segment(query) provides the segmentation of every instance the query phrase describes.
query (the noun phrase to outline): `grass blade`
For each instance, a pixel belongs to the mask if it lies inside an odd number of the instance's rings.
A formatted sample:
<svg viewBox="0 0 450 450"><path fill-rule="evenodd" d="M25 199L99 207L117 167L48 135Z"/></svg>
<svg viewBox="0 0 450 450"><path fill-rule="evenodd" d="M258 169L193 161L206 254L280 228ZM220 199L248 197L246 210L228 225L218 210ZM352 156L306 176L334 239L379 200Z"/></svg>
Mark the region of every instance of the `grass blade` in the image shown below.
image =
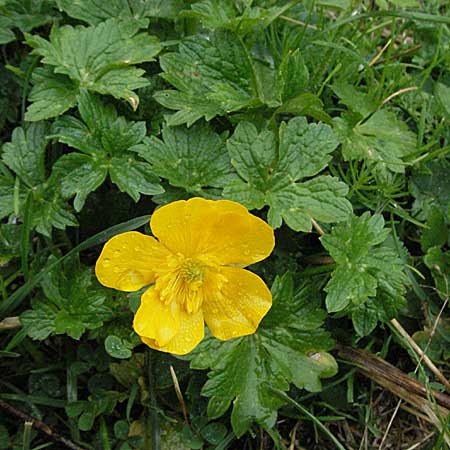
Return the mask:
<svg viewBox="0 0 450 450"><path fill-rule="evenodd" d="M298 403L281 390L270 387L270 390L283 399L289 403L304 414L309 418L317 425L319 429L323 431L335 445L337 450L346 450L333 434L312 414L305 408Z"/></svg>

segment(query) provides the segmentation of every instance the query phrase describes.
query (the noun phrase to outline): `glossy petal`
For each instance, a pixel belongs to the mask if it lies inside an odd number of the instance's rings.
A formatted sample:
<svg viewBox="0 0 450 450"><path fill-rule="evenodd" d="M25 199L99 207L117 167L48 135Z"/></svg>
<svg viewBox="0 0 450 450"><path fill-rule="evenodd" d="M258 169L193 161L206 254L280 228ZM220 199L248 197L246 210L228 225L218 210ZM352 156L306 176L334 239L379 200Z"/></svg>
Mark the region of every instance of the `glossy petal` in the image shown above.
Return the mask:
<svg viewBox="0 0 450 450"><path fill-rule="evenodd" d="M246 208L238 203L226 200L213 201L200 198L193 198L186 201L177 201L164 206L153 213L151 220L152 233L168 248L175 253L180 253L189 257L201 255L207 258L211 258L217 263L223 265L238 265L245 266L259 261L269 256L274 246L274 233L270 226L259 218L249 213Z"/></svg>
<svg viewBox="0 0 450 450"><path fill-rule="evenodd" d="M243 269L228 267L220 267L220 281L214 281L214 274L205 286L204 290L205 300L202 307L206 324L214 336L222 340L226 340L245 335L251 334L255 332L260 322L272 305L272 295L262 279L253 273ZM214 290L214 284L218 286Z"/></svg>
<svg viewBox="0 0 450 450"><path fill-rule="evenodd" d="M135 291L155 281L158 271L163 270L167 257L170 253L164 246L159 243L152 237L144 235L138 232L131 231L117 235L110 239L104 246L100 256L97 261L95 269L96 275L100 283L108 287L123 291Z"/></svg>
<svg viewBox="0 0 450 450"><path fill-rule="evenodd" d="M179 306L175 301L169 304L163 303L159 298L158 293L155 288L150 288L141 296L141 303L134 317L133 327L138 335L154 340L158 346L165 346L179 331L181 324L181 314Z"/></svg>
<svg viewBox="0 0 450 450"><path fill-rule="evenodd" d="M193 314L189 314L177 307L177 304L173 302L168 306L159 300L157 292L154 288L150 288L142 297L141 301L141 305L136 313L134 321L134 329L141 337L142 341L152 348L157 350L180 355L189 353L204 338L204 322L201 310Z"/></svg>

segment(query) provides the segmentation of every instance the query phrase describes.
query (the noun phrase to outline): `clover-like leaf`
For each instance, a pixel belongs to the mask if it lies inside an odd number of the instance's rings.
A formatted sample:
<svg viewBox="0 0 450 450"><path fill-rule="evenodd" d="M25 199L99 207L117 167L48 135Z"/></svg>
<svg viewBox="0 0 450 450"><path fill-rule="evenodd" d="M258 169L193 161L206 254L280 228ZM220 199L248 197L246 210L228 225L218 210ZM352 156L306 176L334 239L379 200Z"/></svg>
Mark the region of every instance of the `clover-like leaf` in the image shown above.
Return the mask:
<svg viewBox="0 0 450 450"><path fill-rule="evenodd" d="M224 195L244 204L250 209L261 208L265 205L269 206L268 221L275 228L281 226L283 220L295 231L311 231L312 219L328 223L345 220L351 212L351 204L344 198L348 190L347 186L336 178L326 175L310 178L323 170L331 159L331 154L338 145L331 128L324 124L308 124L304 117L299 117L280 125L278 149L274 133L268 130L258 131L254 125L248 122L241 122L228 142L228 150L232 163L242 179L230 182L224 190ZM300 182L304 178L311 179Z"/></svg>
<svg viewBox="0 0 450 450"><path fill-rule="evenodd" d="M53 168L53 176L59 180L64 197L69 198L75 195L74 205L76 212L81 210L89 194L97 189L104 181L109 173L111 179L118 187L122 191L131 196L137 202L142 194L151 195L160 194L165 190L160 186L159 180L148 163L136 159L136 152L132 151L133 147L142 142L146 133L146 127L144 122L129 122L123 117L118 115L114 107L105 105L96 97L83 89L79 97L79 109L82 121L72 116L64 116L56 120L53 127L54 135L59 141L78 149L81 153L75 152L62 156L55 164Z"/></svg>
<svg viewBox="0 0 450 450"><path fill-rule="evenodd" d="M205 188L212 187L221 188L236 176L228 155L226 151L225 138L219 135L206 125L202 124L197 124L190 128L180 127L164 127L162 131L162 140L152 136L144 141L143 145L134 147L139 155L151 164L154 172L159 176L168 180L172 186L184 188L188 193L200 193Z"/></svg>
<svg viewBox="0 0 450 450"><path fill-rule="evenodd" d="M359 217L353 216L345 223L334 226L331 233L320 237L322 243L336 262L336 267L325 289L327 293L326 304L329 312L335 312L344 310L352 313L356 331L360 334L370 332L373 327L373 316L368 323L365 317L371 310L377 320L385 321L395 316L397 310L405 304L404 295L406 291L407 278L404 272L404 264L394 250L384 244L389 233L388 229L384 228L384 218L378 214L371 216L368 212Z"/></svg>
<svg viewBox="0 0 450 450"><path fill-rule="evenodd" d="M321 391L320 379L334 375L338 368L332 356L325 352L333 347L333 342L326 331L320 327L326 313L318 307L320 302L317 291L312 285L303 285L295 290L291 274L286 274L282 277L276 279L272 287L273 297L273 306L255 334L226 342L222 342L210 337L204 340L189 356L192 368L212 369L208 375L209 379L202 390L202 394L210 398L208 406L208 414L210 418L220 418L233 403L231 418L233 430L237 436L241 436L255 422L265 427L272 427L276 421L277 410L284 402L272 392L271 387L287 391L290 383L313 392Z"/></svg>
<svg viewBox="0 0 450 450"><path fill-rule="evenodd" d="M144 71L135 67L135 64L153 60L161 48L157 38L140 31L138 25L131 21L121 21L110 19L95 26L87 27L73 27L69 25L52 29L49 41L37 35L26 35L26 43L34 48L33 53L43 57L42 62L52 70L43 72L42 68L33 79L34 85L29 98L33 103L27 111L26 119L32 121L52 117L61 114L74 105L74 97L81 89L111 95L118 99L125 99L136 110L139 99L133 91L148 84L147 80L142 77ZM45 101L43 92L52 98ZM52 108L51 101L55 101L57 105Z"/></svg>

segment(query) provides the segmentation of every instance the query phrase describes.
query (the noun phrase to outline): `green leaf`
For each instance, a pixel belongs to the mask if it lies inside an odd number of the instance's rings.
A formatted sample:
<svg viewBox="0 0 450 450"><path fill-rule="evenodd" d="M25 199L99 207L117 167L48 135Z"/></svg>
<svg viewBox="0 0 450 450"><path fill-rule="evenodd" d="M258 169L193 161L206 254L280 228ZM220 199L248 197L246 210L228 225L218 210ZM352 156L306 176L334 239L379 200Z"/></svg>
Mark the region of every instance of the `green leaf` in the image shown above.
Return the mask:
<svg viewBox="0 0 450 450"><path fill-rule="evenodd" d="M168 118L168 124L172 126L184 124L191 125L202 117L209 121L214 117L245 108L259 106L261 102L258 97L257 83L254 72L253 64L243 43L236 35L228 31L216 31L209 36L197 35L187 38L180 44L178 52L165 54L160 59L161 66L164 71L162 76L178 90L160 91L155 94L155 99L164 106L170 109L179 111Z"/></svg>
<svg viewBox="0 0 450 450"><path fill-rule="evenodd" d="M237 436L241 436L255 422L265 427L272 427L276 421L277 410L284 402L270 390L271 386L287 392L290 382L301 388L314 392L321 390L320 378L328 377L336 374L337 366L332 356L324 352L334 346L328 334L320 327L326 313L319 309L320 300L316 289L310 285L304 285L294 290L292 275L287 274L276 280L272 288L273 296L273 306L255 334L226 342L221 342L210 337L204 340L190 356L192 368L203 368L211 367L212 371L208 375L209 379L202 390L202 394L210 398L208 406L208 417L213 418L221 417L233 402L231 417L233 430Z"/></svg>
<svg viewBox="0 0 450 450"><path fill-rule="evenodd" d="M268 217L270 225L275 228L281 226L283 220L295 231L310 231L313 219L328 223L345 220L351 212L351 204L344 198L348 190L347 186L334 177L328 176L319 176L300 183L299 180L312 177L323 170L331 159L331 154L338 145L331 128L324 124L308 124L304 117L298 117L282 123L279 130L278 149L274 133L268 130L258 131L254 125L248 122L241 122L228 142L228 150L232 163L243 180L235 180L228 184L224 190L224 196L229 197L246 205L249 209L260 208L266 205L270 206Z"/></svg>
<svg viewBox="0 0 450 450"><path fill-rule="evenodd" d="M302 55L299 49L287 52L284 56L278 70L278 87L283 105L287 101L303 94L309 81L309 72Z"/></svg>
<svg viewBox="0 0 450 450"><path fill-rule="evenodd" d="M59 78L56 87L59 94L65 97L73 98L73 89L69 81L75 82L79 89L85 89L128 101L135 110L138 104L138 98L133 90L149 84L142 76L144 72L133 65L153 60L161 48L156 37L140 32L137 24L129 21L123 22L111 19L95 26L87 27L74 27L67 25L60 28L54 27L51 32L49 41L37 35L26 35L26 43L34 48L33 53L43 57L42 62L47 65L52 67L55 74L64 75L66 80ZM51 111L48 104L43 104L48 108L30 109L32 119L44 110L48 118ZM33 90L39 92L49 90L48 81L44 79L42 87L35 83ZM32 92L30 98L32 102L36 95ZM53 111L55 117L57 112Z"/></svg>
<svg viewBox="0 0 450 450"><path fill-rule="evenodd" d="M366 302L354 308L351 315L353 326L359 336L367 336L376 328L378 320L377 308L374 304L372 299L370 299Z"/></svg>
<svg viewBox="0 0 450 450"><path fill-rule="evenodd" d="M123 339L113 335L109 335L105 340L105 349L107 353L111 356L115 358L122 359L126 359L131 357L132 353L129 346L127 346Z"/></svg>
<svg viewBox="0 0 450 450"><path fill-rule="evenodd" d="M16 37L14 33L10 27L10 22L6 20L2 17L0 17L0 45L3 45L13 41L17 38Z"/></svg>
<svg viewBox="0 0 450 450"><path fill-rule="evenodd" d="M223 28L236 31L242 19L237 17L239 12L233 0L223 0L219 2L218 0L201 0L192 4L190 10L183 11L182 16L187 17L193 17L199 19L204 27L213 30ZM255 17L254 21L256 25L259 21L259 17Z"/></svg>
<svg viewBox="0 0 450 450"><path fill-rule="evenodd" d="M272 223L270 217L281 216L288 226L294 230L307 232L311 231L311 221L312 219L327 223L339 222L347 219L352 210L351 205L345 198L348 191L348 187L336 178L329 176L319 176L305 182L283 186L278 186L266 195L270 206L269 215L269 221L276 227L282 224L274 218Z"/></svg>
<svg viewBox="0 0 450 450"><path fill-rule="evenodd" d="M38 273L33 276L4 301L0 305L0 316L10 313L22 303L26 297L38 283L42 282L52 271L58 268L60 264L79 254L80 252L105 242L109 239L117 234L136 229L149 222L150 217L147 215L132 219L122 223L115 225L92 236L79 244L62 257L48 265Z"/></svg>
<svg viewBox="0 0 450 450"><path fill-rule="evenodd" d="M213 131L208 125L198 124L190 128L180 127L164 127L162 131L162 140L154 137L145 140L144 144L135 148L139 155L151 164L154 172L159 176L168 180L172 186L181 187L191 193L200 193L203 188L212 187L220 188L236 176L225 148L225 139Z"/></svg>
<svg viewBox="0 0 450 450"><path fill-rule="evenodd" d="M368 212L359 217L353 216L348 222L333 227L332 232L319 238L323 245L330 253L337 264L325 289L327 293L326 304L329 312L335 312L344 310L352 313L356 331L361 334L373 329L373 315L369 320L366 315L373 314L377 320L388 320L394 316L399 308L405 304L404 296L406 289L407 278L404 272L404 264L395 252L384 244L390 230L384 228L384 221L382 216L378 214L371 216ZM366 307L361 307L370 300Z"/></svg>
<svg viewBox="0 0 450 450"><path fill-rule="evenodd" d="M91 25L97 25L103 21L112 18L118 18L124 20L135 20L141 28L147 28L149 24L148 17L157 17L170 19L174 19L183 6L183 0L148 0L144 1L140 0L110 0L106 8L103 0L80 0L76 2L69 0L57 0L58 7L72 17L83 21Z"/></svg>
<svg viewBox="0 0 450 450"><path fill-rule="evenodd" d="M449 237L449 228L446 222L446 218L440 209L436 206L432 206L429 213L426 224L427 228L422 231L421 241L421 249L425 252L432 247L438 246L441 247L448 241Z"/></svg>
<svg viewBox="0 0 450 450"><path fill-rule="evenodd" d="M449 277L450 271L450 250L444 251L438 246L428 249L427 253L424 258L425 265L429 268L434 279L438 294L443 299L448 298L450 289Z"/></svg>
<svg viewBox="0 0 450 450"><path fill-rule="evenodd" d="M350 110L359 114L361 119L366 117L375 112L377 105L368 95L358 90L353 86L342 80L340 80L331 87L340 100L340 102L347 106Z"/></svg>
<svg viewBox="0 0 450 450"><path fill-rule="evenodd" d="M50 236L52 227L63 229L67 226L76 226L78 222L59 193L59 187L52 178L46 179L44 162L45 156L47 127L42 123L34 123L26 128L16 128L13 132L11 142L4 144L2 158L6 165L18 175L16 179L6 173L0 176L0 216L4 217L14 212L23 220L27 213L25 200L31 192L34 207L31 217L31 225L41 234Z"/></svg>
<svg viewBox="0 0 450 450"><path fill-rule="evenodd" d="M151 166L145 162L137 161L131 156L125 156L121 157L115 157L111 159L109 171L112 182L116 184L121 191L127 193L136 203L140 198L140 194L149 195L155 195L164 192L164 190L159 183L159 179L152 170Z"/></svg>
<svg viewBox="0 0 450 450"><path fill-rule="evenodd" d="M107 176L108 172L108 166L97 160L97 161L87 155L76 153L72 153L67 155L63 155L53 166L53 176L61 182L61 193L66 198L70 198L75 195L74 205L75 211L81 211L88 195L99 187L103 183Z"/></svg>
<svg viewBox="0 0 450 450"><path fill-rule="evenodd" d="M278 168L289 175L293 180L314 176L325 168L331 159L331 154L336 148L338 143L332 130L328 125L322 124L307 123L305 118L300 117L291 120L288 124L281 123L279 135L280 139Z"/></svg>
<svg viewBox="0 0 450 450"><path fill-rule="evenodd" d="M25 120L30 121L38 121L58 116L65 112L76 105L76 97L78 93L78 88L77 84L65 76L53 72L52 68L48 67L34 69L31 80L33 85L29 97L30 104L27 109L25 116Z"/></svg>
<svg viewBox="0 0 450 450"><path fill-rule="evenodd" d="M323 109L323 104L319 97L313 94L305 92L284 102L276 111L278 113L287 113L302 116L308 116L328 124L332 125L332 119Z"/></svg>
<svg viewBox="0 0 450 450"><path fill-rule="evenodd" d="M52 176L60 183L63 196L69 198L75 195L74 207L77 212L82 209L88 194L96 190L104 181L109 173L112 181L118 186L120 190L130 195L135 201L139 200L141 194L152 195L159 194L164 191L148 163L136 160L136 154L132 149L144 140L146 132L145 122L128 122L125 118L118 115L114 107L104 105L98 98L83 90L78 98L80 113L83 121L71 116L64 116L56 120L53 127L53 137L83 152L64 155L54 164Z"/></svg>
<svg viewBox="0 0 450 450"><path fill-rule="evenodd" d="M21 249L21 244L20 240L21 234L21 229L22 225L16 224L0 224L0 267L6 265L11 259L20 255Z"/></svg>
<svg viewBox="0 0 450 450"><path fill-rule="evenodd" d="M447 120L450 120L450 87L442 83L436 83L435 88L435 94L438 101L442 109L443 113Z"/></svg>
<svg viewBox="0 0 450 450"><path fill-rule="evenodd" d="M181 17L191 17L199 19L204 27L212 30L221 29L226 29L238 33L241 37L252 31L255 32L255 28L261 29L266 27L293 5L296 2L289 2L281 7L275 6L267 9L257 6L251 6L251 2L242 2L231 0L200 0L191 5L191 10L183 11Z"/></svg>
<svg viewBox="0 0 450 450"><path fill-rule="evenodd" d="M24 129L20 127L14 129L12 134L11 141L3 146L2 158L6 165L19 176L22 181L29 187L35 186L41 183L45 180L45 170L44 163L46 143L47 128L44 123L35 123Z"/></svg>
<svg viewBox="0 0 450 450"><path fill-rule="evenodd" d="M404 122L398 120L393 113L384 110L380 110L373 114L368 120L361 124L354 125L348 115L344 115L334 119L335 129L338 136L342 144L342 149L345 160L359 160L363 159L374 166L377 171L382 175L386 175L388 171L398 173L404 173L406 163L403 159L416 151L416 137L408 128Z"/></svg>
<svg viewBox="0 0 450 450"><path fill-rule="evenodd" d="M431 214L434 207L437 207L445 217L449 218L450 208L450 178L448 175L450 172L450 162L444 158L440 158L432 161L419 167L414 170L411 179L411 191L415 199L412 208L417 217L421 220L426 221Z"/></svg>
<svg viewBox="0 0 450 450"><path fill-rule="evenodd" d="M3 175L0 174L0 220L14 212L14 200L15 182L14 178L11 174L7 174Z"/></svg>
<svg viewBox="0 0 450 450"><path fill-rule="evenodd" d="M92 429L95 419L96 416L94 406L93 404L89 409L83 412L80 416L78 422L78 428L82 431L89 431Z"/></svg>
<svg viewBox="0 0 450 450"><path fill-rule="evenodd" d="M25 328L28 336L35 340L43 340L52 334L55 328L54 319L55 321L56 313L53 306L47 305L43 302L40 306L34 309L23 312L20 317L20 321Z"/></svg>
<svg viewBox="0 0 450 450"><path fill-rule="evenodd" d="M10 23L10 28L15 27L19 28L21 32L26 32L55 20L57 17L53 15L54 13L51 2L47 0L22 1L20 0L8 0L5 6L0 3L0 11L1 15L0 20L0 27L2 27L2 22L5 21Z"/></svg>
<svg viewBox="0 0 450 450"><path fill-rule="evenodd" d="M233 165L242 178L249 181L258 189L263 190L266 185L269 184L270 175L276 163L277 158L276 141L275 134L267 129L259 133L255 126L248 122L240 122L236 128L233 135L229 140L227 144L228 151Z"/></svg>
<svg viewBox="0 0 450 450"><path fill-rule="evenodd" d="M104 321L112 318L112 311L104 305L106 297L98 286L93 284L92 270L88 268L73 269L73 265L69 265L64 272L59 271L48 274L43 282L44 294L35 298L32 303L32 309L21 314L20 319L31 338L41 340L51 335L58 334L66 334L74 339L78 340L85 331L101 327ZM48 262L53 263L56 259L51 257Z"/></svg>

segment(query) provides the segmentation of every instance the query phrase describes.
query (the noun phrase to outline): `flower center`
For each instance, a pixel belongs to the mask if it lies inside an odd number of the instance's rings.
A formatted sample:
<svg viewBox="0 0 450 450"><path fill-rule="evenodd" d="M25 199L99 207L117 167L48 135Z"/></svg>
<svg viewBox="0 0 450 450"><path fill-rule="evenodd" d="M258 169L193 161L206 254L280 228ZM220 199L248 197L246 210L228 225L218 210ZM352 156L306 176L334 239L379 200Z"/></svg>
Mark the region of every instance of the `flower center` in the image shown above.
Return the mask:
<svg viewBox="0 0 450 450"><path fill-rule="evenodd" d="M194 259L190 258L186 258L181 265L180 270L180 275L186 283L190 284L192 289L196 286L200 287L203 283L205 272L205 265Z"/></svg>
<svg viewBox="0 0 450 450"><path fill-rule="evenodd" d="M201 288L204 282L208 266L206 263L193 258L187 258L181 255L171 255L167 261L168 271L160 275L156 280L155 287L159 292L161 301L167 304L171 304L174 309L180 307L189 313L194 313L198 311L203 301L203 293Z"/></svg>

